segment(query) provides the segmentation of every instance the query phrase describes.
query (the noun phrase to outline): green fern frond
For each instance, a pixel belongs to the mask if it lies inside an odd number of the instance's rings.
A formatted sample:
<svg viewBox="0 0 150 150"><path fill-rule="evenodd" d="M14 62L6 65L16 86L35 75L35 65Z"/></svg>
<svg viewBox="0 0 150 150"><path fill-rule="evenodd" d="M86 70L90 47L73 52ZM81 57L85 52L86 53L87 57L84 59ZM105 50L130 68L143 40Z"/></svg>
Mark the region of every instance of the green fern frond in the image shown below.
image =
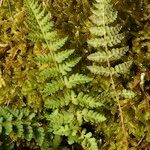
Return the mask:
<svg viewBox="0 0 150 150"><path fill-rule="evenodd" d="M52 94L58 91L63 89L65 85L63 81L60 79L56 80L51 81L51 83L47 83L43 91L43 93L47 96Z"/></svg>
<svg viewBox="0 0 150 150"><path fill-rule="evenodd" d="M29 36L33 41L38 40L38 41L40 40L51 39L52 35L48 33L53 33L55 36L55 31L54 33L52 32L48 32L51 31L53 26L52 22L49 22L49 20L50 14L46 14L44 9L42 9L40 5L39 6L38 1L32 0L25 0L24 3L24 5L26 8L28 19L28 23L30 32Z"/></svg>
<svg viewBox="0 0 150 150"><path fill-rule="evenodd" d="M74 74L72 72L73 67L80 61L81 57L72 57L71 55L76 56L72 54L74 54L75 50L61 50L66 42L67 38L60 38L54 31L52 23L49 19L50 14L47 13L33 0L32 1L26 0L26 7L29 13L28 18L29 26L31 30L30 35L32 41L38 41L42 43L42 47L45 51L46 54L35 57L35 62L39 68L39 74L37 78L42 85L41 94L44 100L44 105L46 113L45 116L46 120L49 125L49 131L56 135L63 136L67 136L69 144L73 143L77 143L81 144L83 141L83 146L87 146L87 149L95 145L94 141L92 137L85 134L85 138L79 139L82 129L82 123L85 117L88 122L93 122L94 118L87 109L89 115L82 114L82 110L85 111L85 108L96 108L102 105L92 97L87 94L83 94L81 93L76 95L76 86L84 84L89 82L93 79L86 76L78 73ZM96 118L100 123L100 115L101 117L101 122L103 119L100 113L94 111L90 112L96 114ZM80 105L81 110L78 111L78 106ZM51 113L49 115L49 109L51 109ZM34 19L33 24L31 23Z"/></svg>
<svg viewBox="0 0 150 150"><path fill-rule="evenodd" d="M93 38L89 40L88 39L88 44L93 47L96 48L100 47L100 46L104 47L108 46L109 47L114 47L112 46L117 45L121 43L124 38L124 34L120 34L118 35L119 34L112 36L108 35L110 36L107 35L106 37L102 38Z"/></svg>
<svg viewBox="0 0 150 150"><path fill-rule="evenodd" d="M58 53L57 53L56 57L56 61L59 63L61 63L66 59L72 54L73 54L75 50L73 49L69 49L71 50L65 50Z"/></svg>
<svg viewBox="0 0 150 150"><path fill-rule="evenodd" d="M64 135L68 137L68 143L71 144L76 143L80 143L84 149L94 150L98 150L97 147L97 143L95 138L93 138L91 133L86 133L86 130L84 129L82 130L75 118L75 114L73 114L69 112L63 112L65 111L60 112L57 110L56 110L51 114L46 116L48 120L51 120L50 129L52 131L57 135ZM98 117L97 115L96 117ZM81 113L80 114L81 116ZM102 119L101 120L102 122Z"/></svg>
<svg viewBox="0 0 150 150"><path fill-rule="evenodd" d="M47 98L45 102L45 108L50 109L48 108L52 109L56 109L61 108L65 106L69 106L67 105L69 104L71 100L70 95L66 94L65 93L63 98L62 96L58 97L52 96L51 98Z"/></svg>
<svg viewBox="0 0 150 150"><path fill-rule="evenodd" d="M68 72L72 71L72 68L79 62L81 58L79 56L78 58L71 60L63 62L65 63L59 64L59 70L62 75L66 75Z"/></svg>
<svg viewBox="0 0 150 150"><path fill-rule="evenodd" d="M87 83L91 81L93 79L89 77L88 77L85 75L80 74L76 73L78 74L73 74L67 79L68 78L64 77L65 86L66 84L67 88L71 88L76 86L77 85Z"/></svg>
<svg viewBox="0 0 150 150"><path fill-rule="evenodd" d="M39 80L43 80L41 81L48 79L48 78L57 77L59 74L58 70L55 68L47 68L43 70L39 73Z"/></svg>
<svg viewBox="0 0 150 150"><path fill-rule="evenodd" d="M111 67L111 63L120 59L125 55L128 50L128 47L121 47L122 44L121 44L125 36L124 33L120 33L121 27L122 29L121 25L115 23L115 22L117 18L117 13L118 12L113 9L112 1L111 0L101 1L97 0L94 4L94 8L92 10L92 15L90 18L93 23L92 27L90 29L91 37L88 41L89 46L93 47L98 51L94 53L89 55L88 58L91 61L99 63L99 65L88 66L88 68L92 73L101 75L102 76L108 76L106 77L113 75L118 76L119 74L123 74L128 72L130 65L131 67L131 62L125 62L114 67ZM109 61L109 67L105 67L107 66ZM100 63L104 63L101 66Z"/></svg>
<svg viewBox="0 0 150 150"><path fill-rule="evenodd" d="M51 126L50 130L56 131L55 130L57 131L62 125L71 123L72 122L74 118L74 114L69 113L71 112L64 111L60 111L57 109L55 109L51 114L47 114L46 116L47 120L50 120L51 122L50 126Z"/></svg>
<svg viewBox="0 0 150 150"><path fill-rule="evenodd" d="M91 132L87 133L86 132L85 128L83 131L82 129L81 136L78 138L83 141L81 142L83 143L81 143L83 148L85 149L92 150L98 150L98 148L97 144L96 139L92 137L92 133Z"/></svg>
<svg viewBox="0 0 150 150"><path fill-rule="evenodd" d="M136 95L133 91L124 89L123 90L119 92L118 90L120 96L125 98L130 99L134 98Z"/></svg>
<svg viewBox="0 0 150 150"><path fill-rule="evenodd" d="M128 51L128 47L124 47L120 48L115 48L114 50L114 48L110 51L106 52L102 51L104 52L99 52L99 51L88 56L88 59L92 61L99 62L106 62L108 58L110 62L111 61L114 61L119 59L124 55L126 55L124 54Z"/></svg>
<svg viewBox="0 0 150 150"><path fill-rule="evenodd" d="M86 106L84 107L90 108L94 108L101 107L103 104L102 103L97 101L94 97L92 97L87 94L85 94L81 92L81 93L78 94L76 98L78 103L78 105L82 106L82 107Z"/></svg>
<svg viewBox="0 0 150 150"><path fill-rule="evenodd" d="M89 110L85 108L85 109L82 110L81 113L85 121L95 123L99 123L105 121L106 119L104 116L92 110Z"/></svg>
<svg viewBox="0 0 150 150"><path fill-rule="evenodd" d="M44 55L40 55L35 58L34 59L35 62L39 65L47 63L51 63L52 61L52 56L49 54L42 54Z"/></svg>
<svg viewBox="0 0 150 150"><path fill-rule="evenodd" d="M42 144L44 140L44 130L41 125L41 124L37 122L36 118L36 114L35 113L31 113L29 109L25 108L20 109L22 110L15 109L11 109L7 107L0 107L0 134L4 134L8 136L11 136L12 133L15 134L16 137L20 139L27 139L25 140L30 141L33 139L38 143L36 144L42 145Z"/></svg>
<svg viewBox="0 0 150 150"><path fill-rule="evenodd" d="M115 66L114 68L112 67L108 68L110 67L96 66L97 65L93 66L88 66L88 68L92 73L102 75L108 77L111 75L119 76L117 75L121 74L125 74L125 73L127 74L130 67L132 63L133 62L129 61L124 63L123 63Z"/></svg>

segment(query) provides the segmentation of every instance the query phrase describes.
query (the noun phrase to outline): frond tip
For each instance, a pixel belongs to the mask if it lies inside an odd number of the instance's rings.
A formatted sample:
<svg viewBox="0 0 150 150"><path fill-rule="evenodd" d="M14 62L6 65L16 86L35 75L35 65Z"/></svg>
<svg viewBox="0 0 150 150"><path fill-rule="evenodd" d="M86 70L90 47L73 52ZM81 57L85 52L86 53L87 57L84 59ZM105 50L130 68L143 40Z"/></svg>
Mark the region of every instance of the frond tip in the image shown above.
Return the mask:
<svg viewBox="0 0 150 150"><path fill-rule="evenodd" d="M26 9L27 16L30 33L29 36L33 41L42 40L53 38L56 34L55 32L51 32L53 25L53 23L49 21L50 15L50 14L45 12L45 10L40 7L42 6L38 4L38 1L32 0L24 0L24 5Z"/></svg>

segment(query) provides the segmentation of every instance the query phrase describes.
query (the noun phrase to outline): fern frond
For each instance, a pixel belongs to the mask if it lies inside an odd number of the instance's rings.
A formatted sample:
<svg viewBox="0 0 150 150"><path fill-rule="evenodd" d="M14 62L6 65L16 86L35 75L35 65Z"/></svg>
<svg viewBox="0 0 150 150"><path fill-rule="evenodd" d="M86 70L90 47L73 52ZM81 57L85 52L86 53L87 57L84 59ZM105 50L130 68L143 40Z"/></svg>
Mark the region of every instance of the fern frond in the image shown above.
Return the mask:
<svg viewBox="0 0 150 150"><path fill-rule="evenodd" d="M106 119L104 116L99 113L92 110L89 110L85 108L85 109L82 110L81 113L85 121L95 123L99 123L105 121Z"/></svg>
<svg viewBox="0 0 150 150"><path fill-rule="evenodd" d="M90 19L94 23L92 27L90 29L91 37L88 41L89 46L91 46L98 50L94 53L89 55L88 58L89 60L100 63L103 63L102 65L98 66L99 65L88 66L88 68L92 73L101 75L102 76L108 76L106 77L113 75L118 76L119 74L123 74L128 72L130 65L131 67L131 62L125 62L114 67L111 67L111 61L116 61L122 58L128 50L128 48L126 47L120 47L123 40L125 36L124 33L120 33L121 27L121 25L117 24L116 26L115 22L117 17L117 11L114 11L111 1L112 0L106 1L101 1L97 0L92 11L93 13ZM107 67L103 67L104 63L106 63L105 66L108 65L108 61L109 62L109 66Z"/></svg>
<svg viewBox="0 0 150 150"><path fill-rule="evenodd" d="M72 71L72 68L79 62L81 58L79 56L78 58L71 60L63 62L65 63L59 64L59 70L62 75L66 75L68 72Z"/></svg>
<svg viewBox="0 0 150 150"><path fill-rule="evenodd" d="M48 78L57 77L59 74L58 70L55 68L47 68L43 70L39 73L39 80L43 80L42 81L47 79Z"/></svg>
<svg viewBox="0 0 150 150"><path fill-rule="evenodd" d="M69 49L71 50L65 50L58 53L57 53L56 57L56 61L59 63L61 63L66 59L72 54L73 54L75 50L73 49Z"/></svg>
<svg viewBox="0 0 150 150"><path fill-rule="evenodd" d="M101 47L99 46L103 47L107 47L105 46L112 47L115 45L117 45L121 43L124 38L124 34L120 34L118 35L119 34L112 36L107 36L104 38L93 38L89 40L88 39L88 44L93 47L96 48Z"/></svg>
<svg viewBox="0 0 150 150"><path fill-rule="evenodd" d="M58 80L54 80L50 82L52 83L47 83L43 91L43 93L47 96L57 92L58 91L63 89L65 85L63 81L64 80L59 79Z"/></svg>
<svg viewBox="0 0 150 150"><path fill-rule="evenodd" d="M94 108L101 107L103 104L102 103L97 101L94 97L92 97L87 94L85 94L81 92L81 93L78 94L76 100L77 98L78 104L79 105L83 107L86 106L84 107L90 108Z"/></svg>
<svg viewBox="0 0 150 150"><path fill-rule="evenodd" d="M91 133L86 133L86 129L82 130L79 125L75 118L75 114L73 115L72 113L63 111L61 112L60 112L57 110L56 110L51 114L46 116L48 120L51 120L50 129L52 131L57 135L64 135L68 137L68 143L71 144L76 143L80 143L84 149L98 150L97 149L97 143L95 139L96 138L93 138ZM81 116L81 113L80 114Z"/></svg>
<svg viewBox="0 0 150 150"><path fill-rule="evenodd" d="M87 83L91 81L93 79L89 77L88 77L85 75L80 74L76 73L78 74L73 74L67 79L65 76L64 79L65 85L69 88L75 87L77 85Z"/></svg>
<svg viewBox="0 0 150 150"><path fill-rule="evenodd" d="M120 96L125 98L130 99L134 98L136 95L133 91L124 89L123 90L119 92L118 90Z"/></svg>
<svg viewBox="0 0 150 150"><path fill-rule="evenodd" d="M96 139L92 137L92 133L91 132L87 133L86 134L86 130L84 128L81 133L81 137L80 135L79 139L82 140L82 144L81 142L83 148L85 149L94 150L98 150L98 148L97 144Z"/></svg>
<svg viewBox="0 0 150 150"><path fill-rule="evenodd" d="M24 3L24 7L25 5L28 15L27 14L28 18L28 25L30 26L29 30L30 30L29 38L30 36L33 41L38 40L38 41L42 39L42 40L49 39L52 37L52 34L49 34L49 32L52 33L55 35L57 33L53 32L50 32L52 30L53 24L54 23L50 22L49 21L50 14L46 14L44 9L41 8L41 5L38 4L38 1L32 0L25 0Z"/></svg>
<svg viewBox="0 0 150 150"><path fill-rule="evenodd" d="M29 109L25 108L20 109L22 110L15 109L11 109L7 107L0 107L0 134L4 134L8 136L10 136L12 133L15 134L16 137L20 139L26 139L27 141L31 141L33 138L37 143L37 144L41 145L43 143L44 137L44 130L41 125L41 124L37 122L36 118L36 114L35 113L31 113Z"/></svg>
<svg viewBox="0 0 150 150"><path fill-rule="evenodd" d="M111 61L114 61L119 59L124 55L126 55L124 54L128 51L128 47L123 47L121 48L114 48L110 51L106 52L102 51L104 52L99 52L99 51L92 54L88 56L88 59L92 61L99 62L106 62L108 58L110 62Z"/></svg>
<svg viewBox="0 0 150 150"><path fill-rule="evenodd" d="M52 51L56 52L57 51L63 46L64 46L64 45L66 42L68 38L69 37L62 38L64 39L60 39L56 37L53 39L48 39L52 41L46 41L48 42L44 43L43 44L44 49L47 49L51 52ZM52 40L56 39L55 40L55 41Z"/></svg>
<svg viewBox="0 0 150 150"><path fill-rule="evenodd" d="M69 104L71 100L70 95L66 94L65 93L63 98L62 96L58 97L53 96L51 97L46 99L45 104L45 108L50 109L48 108L52 109L56 109L61 108L65 106L69 106L67 105Z"/></svg>
<svg viewBox="0 0 150 150"><path fill-rule="evenodd" d="M51 63L52 61L52 56L49 54L42 54L44 55L40 55L34 58L34 61L37 62L35 63L39 65L47 63Z"/></svg>
<svg viewBox="0 0 150 150"><path fill-rule="evenodd" d="M114 68L112 67L108 68L110 67L96 66L97 65L93 66L88 66L88 68L92 73L102 75L107 77L111 75L119 76L117 75L122 74L128 73L128 71L132 63L133 62L129 61L124 63L123 63L115 66Z"/></svg>
<svg viewBox="0 0 150 150"><path fill-rule="evenodd" d="M74 118L74 114L69 113L71 112L64 111L60 111L57 109L52 112L52 113L45 116L47 119L48 120L52 121L51 122L50 127L51 125L51 129L49 129L54 131L59 129L60 127L61 126L65 124L68 124L72 122Z"/></svg>

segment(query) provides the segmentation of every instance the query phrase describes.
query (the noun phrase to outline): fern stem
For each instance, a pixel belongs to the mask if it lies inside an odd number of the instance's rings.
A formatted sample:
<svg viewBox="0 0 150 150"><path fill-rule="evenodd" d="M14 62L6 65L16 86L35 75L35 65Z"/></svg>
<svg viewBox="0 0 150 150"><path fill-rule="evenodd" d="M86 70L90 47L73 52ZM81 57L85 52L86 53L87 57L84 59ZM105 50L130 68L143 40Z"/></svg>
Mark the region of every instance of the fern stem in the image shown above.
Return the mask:
<svg viewBox="0 0 150 150"><path fill-rule="evenodd" d="M116 90L116 88L112 73L110 71L110 81L112 85L113 90L114 90L117 103L119 111L121 123L122 129L124 136L123 142L124 141L126 146L125 149L127 150L128 149L128 145L127 132L125 126L124 120L123 113L119 100L119 96ZM105 5L103 5L103 26L106 31L105 18ZM107 66L110 68L111 67L110 62L108 56L107 58ZM104 47L106 53L108 53L109 49L108 51L108 47L106 43ZM104 32L104 40L106 36L106 32Z"/></svg>

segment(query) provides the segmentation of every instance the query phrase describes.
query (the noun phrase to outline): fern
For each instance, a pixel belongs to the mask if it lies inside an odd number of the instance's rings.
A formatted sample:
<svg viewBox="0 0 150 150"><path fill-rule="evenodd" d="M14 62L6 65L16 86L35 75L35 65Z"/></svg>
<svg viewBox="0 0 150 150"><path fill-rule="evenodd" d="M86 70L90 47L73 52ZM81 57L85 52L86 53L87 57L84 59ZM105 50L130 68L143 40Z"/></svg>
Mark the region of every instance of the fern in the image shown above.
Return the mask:
<svg viewBox="0 0 150 150"><path fill-rule="evenodd" d="M7 107L0 107L0 133L3 137L5 135L11 137L9 138L13 138L12 141L17 141L17 139L27 139L25 140L30 141L33 139L36 141L39 146L41 146L44 140L44 130L41 124L37 122L36 115L35 113L31 113L29 109L25 108L20 109L22 110L15 109L11 109ZM13 135L12 137L10 136Z"/></svg>
<svg viewBox="0 0 150 150"><path fill-rule="evenodd" d="M57 110L56 110L50 115L46 115L47 119L50 120L51 120L50 131L53 131L55 134L68 136L68 142L69 144L73 144L75 142L81 143L82 147L85 149L94 150L98 150L97 143L95 139L96 138L92 138L92 133L86 133L86 130L84 129L82 130L77 121L76 116L69 112L64 111L60 112ZM101 119L100 123L102 121ZM81 130L81 134L80 132Z"/></svg>
<svg viewBox="0 0 150 150"><path fill-rule="evenodd" d="M123 63L115 66L114 68L112 67L108 68L110 67L106 67L100 66L101 67L97 66L88 66L88 68L92 73L101 75L105 76L109 77L107 76L113 75L118 76L119 74L123 74L128 72L129 68L129 66L133 63L130 61Z"/></svg>
<svg viewBox="0 0 150 150"><path fill-rule="evenodd" d="M113 10L113 8L110 0L105 1L101 1L97 0L95 4L94 3L95 9L92 9L93 14L90 18L94 25L90 29L91 34L91 38L88 41L89 46L91 46L97 49L97 52L90 54L88 57L89 60L99 63L104 63L108 61L113 62L120 59L125 55L129 48L125 47L119 47L119 44L123 42L122 41L124 38L124 34L120 33L121 27L120 25L112 26L111 24L115 22L117 17L117 12ZM92 72L96 74L100 74L106 76L110 76L110 74L114 75L123 74L127 73L132 63L130 61L122 64L120 64L114 67L106 67L100 66L96 64L93 65L88 67ZM118 48L113 48L116 47Z"/></svg>
<svg viewBox="0 0 150 150"><path fill-rule="evenodd" d="M121 33L121 25L117 24L117 14L118 12L113 9L112 1L110 0L96 0L96 3L93 4L94 8L91 10L92 12L90 19L92 23L90 30L91 36L88 41L89 48L93 47L94 48L96 52L93 53L88 56L88 59L93 62L92 65L87 67L93 74L101 76L99 77L104 79L105 82L112 82L108 85L107 89L102 89L105 91L100 93L100 99L102 99L106 102L110 104L112 107L112 103L115 107L117 105L116 104L112 102L112 99L116 102L119 110L120 120L122 129L123 139L119 139L124 141L123 145L125 149L128 149L128 140L127 136L128 136L125 126L123 113L120 102L120 98L128 99L132 99L135 95L132 91L128 90L120 90L121 84L118 77L128 75L130 68L132 64L132 61L126 59L125 62L123 58L128 50L128 47L124 46L124 43L125 33ZM83 114L85 119L89 119L94 121L95 123L95 118L90 115L90 117L89 118L88 114L95 114L91 111L88 113L85 108L85 110ZM100 80L102 85L103 80L101 79ZM117 81L120 85L116 85ZM112 114L113 114L113 110L110 110ZM95 116L99 116L96 113Z"/></svg>
<svg viewBox="0 0 150 150"><path fill-rule="evenodd" d="M72 68L79 62L81 58L74 55L75 51L76 50L70 49L63 50L67 38L60 38L56 31L53 28L53 23L49 19L50 13L46 13L41 7L38 3L33 0L25 0L25 7L27 11L27 15L29 30L30 32L29 37L33 42L38 41L42 43L42 46L45 51L44 55L37 56L34 60L37 65L39 69L39 74L37 77L38 82L42 85L40 88L43 96L44 102L44 106L46 109L46 113L45 117L46 117L49 124L49 131L56 135L63 136L68 136L68 144L77 143L82 144L82 141L84 146L88 142L86 149L97 150L97 146L96 139L86 136L86 134L80 139L82 128L82 122L92 122L99 123L105 120L105 117L100 113L98 111L90 110L90 108L95 108L100 107L103 105L95 99L97 98L92 97L87 94L77 94L77 86L85 84L91 82L92 78L82 74L77 73L73 73ZM95 145L96 149L92 148L92 141L95 141ZM82 115L82 113L86 111L90 113ZM48 113L50 108L53 112L50 114ZM93 112L96 116L96 119L94 120ZM78 106L79 103L80 109ZM79 111L81 114L78 114Z"/></svg>

